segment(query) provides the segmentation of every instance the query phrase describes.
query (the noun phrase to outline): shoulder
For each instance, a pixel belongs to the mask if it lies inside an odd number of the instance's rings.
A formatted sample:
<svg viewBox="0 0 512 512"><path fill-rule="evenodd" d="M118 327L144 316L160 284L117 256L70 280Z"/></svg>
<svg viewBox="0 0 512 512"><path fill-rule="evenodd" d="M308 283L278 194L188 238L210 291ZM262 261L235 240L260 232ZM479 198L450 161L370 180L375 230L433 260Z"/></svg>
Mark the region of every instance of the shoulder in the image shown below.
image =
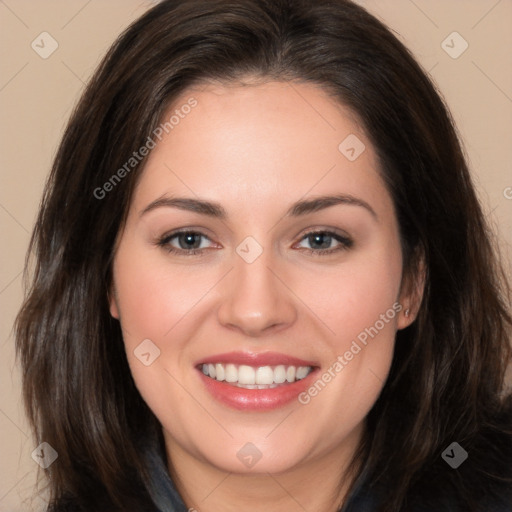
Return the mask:
<svg viewBox="0 0 512 512"><path fill-rule="evenodd" d="M460 465L449 465L443 451L438 455L435 461L424 473L418 481L411 494L413 503L417 504L413 512L460 512L512 512L512 433L499 429L484 429L471 440L461 441L457 445L465 448L465 458Z"/></svg>
<svg viewBox="0 0 512 512"><path fill-rule="evenodd" d="M442 456L442 450L413 477L400 507L395 512L512 512L512 434L501 429L494 429L480 432L471 440L460 441L459 446L467 448L467 458L459 465L449 465ZM399 482L388 479L377 483L370 478L362 477L341 512L378 512L388 509L396 499L396 491L399 487Z"/></svg>

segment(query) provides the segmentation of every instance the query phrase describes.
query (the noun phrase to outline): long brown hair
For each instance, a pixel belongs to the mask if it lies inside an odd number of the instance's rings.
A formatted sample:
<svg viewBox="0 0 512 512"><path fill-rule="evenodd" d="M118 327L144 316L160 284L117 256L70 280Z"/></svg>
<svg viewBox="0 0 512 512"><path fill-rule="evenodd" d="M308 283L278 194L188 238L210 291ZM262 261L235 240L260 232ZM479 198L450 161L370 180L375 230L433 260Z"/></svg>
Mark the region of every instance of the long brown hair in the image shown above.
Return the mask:
<svg viewBox="0 0 512 512"><path fill-rule="evenodd" d="M113 45L88 85L65 130L46 188L29 248L34 260L27 296L16 322L17 351L23 372L23 387L26 409L38 441L47 441L60 456L46 471L54 510L62 510L67 501L84 510L145 510L151 507L144 462L137 443L159 424L136 389L128 367L119 323L110 316L107 297L112 278L112 250L146 159L136 165L102 198L97 192L147 140L174 99L191 86L211 79L230 83L253 75L264 80L303 81L318 85L357 115L377 152L383 177L392 196L399 223L406 278L413 278L422 261L426 270L425 292L417 320L398 334L391 372L382 393L367 419L367 433L358 453L368 472L368 485L384 498L383 511L407 510L414 503L449 491L469 510L475 509L483 496L499 490L499 482L511 482L511 396L503 394L504 373L511 356L510 339L512 321L507 306L509 292L497 258L496 248L477 199L451 116L432 83L408 51L381 22L349 0L163 0L128 28ZM455 471L446 464L440 453L454 441L470 453L469 459Z"/></svg>

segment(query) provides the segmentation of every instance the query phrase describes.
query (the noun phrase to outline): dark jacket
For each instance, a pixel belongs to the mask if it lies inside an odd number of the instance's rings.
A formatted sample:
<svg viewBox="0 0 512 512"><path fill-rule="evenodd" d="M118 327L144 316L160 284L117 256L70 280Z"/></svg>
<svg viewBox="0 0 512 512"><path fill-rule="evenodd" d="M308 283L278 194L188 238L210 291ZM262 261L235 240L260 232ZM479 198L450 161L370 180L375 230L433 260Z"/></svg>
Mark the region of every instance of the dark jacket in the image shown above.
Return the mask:
<svg viewBox="0 0 512 512"><path fill-rule="evenodd" d="M149 450L148 459L152 477L152 484L151 495L158 508L154 512L194 512L194 509L188 509L177 492L169 475L164 461L156 450ZM346 503L339 512L376 512L379 500L376 495L369 492L365 483L364 471L353 489ZM423 503L412 506L411 512L468 512L456 504L456 500L443 493L437 495L432 497L431 503ZM512 512L512 501L505 500L501 503L485 503L479 512ZM384 491L379 499L386 500Z"/></svg>

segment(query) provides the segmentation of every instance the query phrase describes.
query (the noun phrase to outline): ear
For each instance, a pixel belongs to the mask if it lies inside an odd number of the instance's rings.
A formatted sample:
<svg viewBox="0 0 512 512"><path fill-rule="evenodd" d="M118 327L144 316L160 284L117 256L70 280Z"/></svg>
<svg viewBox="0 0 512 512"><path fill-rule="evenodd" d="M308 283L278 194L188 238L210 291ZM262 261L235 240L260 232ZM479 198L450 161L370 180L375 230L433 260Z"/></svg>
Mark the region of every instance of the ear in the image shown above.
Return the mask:
<svg viewBox="0 0 512 512"><path fill-rule="evenodd" d="M426 278L426 266L424 257L421 256L413 271L403 279L399 298L399 302L402 307L397 324L397 329L404 329L413 323L417 317L424 294Z"/></svg>
<svg viewBox="0 0 512 512"><path fill-rule="evenodd" d="M109 308L111 316L119 320L120 316L119 313L119 309L117 300L116 291L113 285L112 284L108 292L108 296Z"/></svg>

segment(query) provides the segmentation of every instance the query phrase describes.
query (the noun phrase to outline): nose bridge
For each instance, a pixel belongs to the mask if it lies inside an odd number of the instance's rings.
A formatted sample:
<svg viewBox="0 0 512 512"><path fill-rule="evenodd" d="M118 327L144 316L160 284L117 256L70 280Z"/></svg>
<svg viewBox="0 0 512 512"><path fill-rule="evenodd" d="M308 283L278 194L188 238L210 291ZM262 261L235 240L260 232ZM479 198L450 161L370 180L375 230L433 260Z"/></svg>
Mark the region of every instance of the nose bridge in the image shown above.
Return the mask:
<svg viewBox="0 0 512 512"><path fill-rule="evenodd" d="M269 250L263 250L259 256L253 261L245 256L243 249L248 249L247 254L253 249L250 245L240 244L237 252L234 256L234 268L229 277L229 284L225 289L219 311L219 320L224 326L236 327L251 336L257 336L271 328L283 327L292 323L296 316L291 294L274 273L275 259Z"/></svg>

